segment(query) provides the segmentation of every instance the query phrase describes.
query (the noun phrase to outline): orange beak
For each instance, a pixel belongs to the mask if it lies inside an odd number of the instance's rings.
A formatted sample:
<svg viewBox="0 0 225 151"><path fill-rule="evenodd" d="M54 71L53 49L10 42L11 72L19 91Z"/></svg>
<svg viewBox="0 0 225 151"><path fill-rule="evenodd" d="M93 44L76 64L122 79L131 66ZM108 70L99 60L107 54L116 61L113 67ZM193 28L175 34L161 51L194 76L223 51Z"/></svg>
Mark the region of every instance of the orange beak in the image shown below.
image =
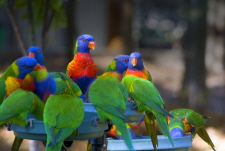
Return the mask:
<svg viewBox="0 0 225 151"><path fill-rule="evenodd" d="M30 52L29 55L29 57L35 58L35 57L34 53Z"/></svg>
<svg viewBox="0 0 225 151"><path fill-rule="evenodd" d="M33 71L38 71L43 69L43 67L39 64L38 64L34 67Z"/></svg>
<svg viewBox="0 0 225 151"><path fill-rule="evenodd" d="M92 41L90 42L89 43L88 48L91 49L93 49L94 51L95 47L95 43L96 42Z"/></svg>
<svg viewBox="0 0 225 151"><path fill-rule="evenodd" d="M138 61L138 59L134 58L132 58L131 62L133 66L137 66L136 65Z"/></svg>

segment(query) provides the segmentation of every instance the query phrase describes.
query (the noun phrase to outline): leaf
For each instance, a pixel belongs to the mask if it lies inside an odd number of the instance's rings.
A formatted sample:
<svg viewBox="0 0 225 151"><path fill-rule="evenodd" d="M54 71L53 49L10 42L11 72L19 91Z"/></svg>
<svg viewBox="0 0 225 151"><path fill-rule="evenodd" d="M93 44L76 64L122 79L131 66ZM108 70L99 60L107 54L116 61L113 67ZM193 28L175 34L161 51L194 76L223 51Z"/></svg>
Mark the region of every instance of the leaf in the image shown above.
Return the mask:
<svg viewBox="0 0 225 151"><path fill-rule="evenodd" d="M54 30L57 30L58 26L60 26L64 28L67 26L67 22L66 18L67 20L63 7L61 7L61 10L55 13L55 15L53 19Z"/></svg>
<svg viewBox="0 0 225 151"><path fill-rule="evenodd" d="M0 0L0 6L4 5L5 4L7 0Z"/></svg>
<svg viewBox="0 0 225 151"><path fill-rule="evenodd" d="M27 0L15 0L14 7L16 8L20 8L27 7Z"/></svg>
<svg viewBox="0 0 225 151"><path fill-rule="evenodd" d="M26 12L22 15L22 19L27 20L28 18L28 12Z"/></svg>
<svg viewBox="0 0 225 151"><path fill-rule="evenodd" d="M50 1L51 7L51 8L55 10L57 12L61 10L62 6L62 0L52 0Z"/></svg>

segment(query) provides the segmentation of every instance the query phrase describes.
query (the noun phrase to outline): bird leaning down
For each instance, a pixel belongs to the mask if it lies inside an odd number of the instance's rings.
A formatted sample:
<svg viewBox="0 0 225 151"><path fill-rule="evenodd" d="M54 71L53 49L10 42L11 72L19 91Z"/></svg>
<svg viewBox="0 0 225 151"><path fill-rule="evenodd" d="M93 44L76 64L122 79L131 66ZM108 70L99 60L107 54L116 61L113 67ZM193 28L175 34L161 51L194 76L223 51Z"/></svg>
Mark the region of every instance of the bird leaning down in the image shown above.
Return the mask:
<svg viewBox="0 0 225 151"><path fill-rule="evenodd" d="M168 116L172 117L172 116L169 112L165 110L164 105L163 99L161 98L160 94L157 89L153 84L152 82L152 78L150 74L144 67L142 57L140 53L136 52L130 54L130 60L129 58L128 68L122 80L122 82L125 86L131 99L134 100L134 103L137 108L139 112L144 112L146 113L144 117L145 124L149 135L151 138L154 149L155 151L158 144L158 140L156 132L155 123L155 117L163 134L168 137L172 145L174 145L173 142L172 138L170 135L168 126L166 118L166 116Z"/></svg>
<svg viewBox="0 0 225 151"><path fill-rule="evenodd" d="M215 147L208 134L206 130L204 125L206 124L206 119L208 119L210 118L202 115L201 115L193 110L189 109L179 108L180 109L175 109L168 112L174 116L174 118L167 117L169 118L167 119L169 124L170 133L172 137L181 137L190 132L192 134L192 138L194 138L197 133L205 142L211 146L214 151L215 151Z"/></svg>
<svg viewBox="0 0 225 151"><path fill-rule="evenodd" d="M114 124L121 133L122 137L124 140L128 148L133 151L134 149L132 143L131 137L126 125L126 121L130 121L129 120L124 114L125 109L126 111L126 105L128 97L127 91L123 84L120 82L123 76L124 71L127 69L128 59L129 61L129 56L127 55L119 55L113 60L102 75L98 76L96 80L91 84L88 92L88 96L89 100L96 108L97 113L99 118L101 122L105 122L109 120ZM96 121L94 122L97 122L97 118Z"/></svg>
<svg viewBox="0 0 225 151"><path fill-rule="evenodd" d="M94 50L95 46L94 38L92 36L88 35L80 35L82 36L78 37L76 43L74 51L74 57L72 61L68 64L67 68L66 73L80 88L84 96L89 86L93 81L96 78L98 69L93 59L90 54L90 50Z"/></svg>

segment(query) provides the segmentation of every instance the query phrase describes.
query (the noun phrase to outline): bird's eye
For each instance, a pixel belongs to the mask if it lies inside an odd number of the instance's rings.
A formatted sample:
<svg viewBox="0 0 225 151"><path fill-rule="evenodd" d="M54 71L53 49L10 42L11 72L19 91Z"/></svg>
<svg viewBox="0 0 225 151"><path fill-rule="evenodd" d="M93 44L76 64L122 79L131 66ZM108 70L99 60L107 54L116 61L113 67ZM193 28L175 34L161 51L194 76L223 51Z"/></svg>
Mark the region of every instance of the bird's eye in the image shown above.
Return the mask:
<svg viewBox="0 0 225 151"><path fill-rule="evenodd" d="M26 70L27 69L31 68L31 66L25 66Z"/></svg>
<svg viewBox="0 0 225 151"><path fill-rule="evenodd" d="M87 42L87 40L86 39L82 39L83 42Z"/></svg>
<svg viewBox="0 0 225 151"><path fill-rule="evenodd" d="M39 55L40 51L40 50L38 50L37 52Z"/></svg>
<svg viewBox="0 0 225 151"><path fill-rule="evenodd" d="M124 62L128 62L128 59L123 59Z"/></svg>

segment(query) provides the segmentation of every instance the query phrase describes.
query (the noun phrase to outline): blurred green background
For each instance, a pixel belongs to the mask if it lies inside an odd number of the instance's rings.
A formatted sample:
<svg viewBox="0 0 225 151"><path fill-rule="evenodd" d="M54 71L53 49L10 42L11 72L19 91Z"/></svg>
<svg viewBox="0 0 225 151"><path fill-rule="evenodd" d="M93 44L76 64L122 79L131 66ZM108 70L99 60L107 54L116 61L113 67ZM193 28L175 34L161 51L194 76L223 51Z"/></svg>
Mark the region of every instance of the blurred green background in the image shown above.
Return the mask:
<svg viewBox="0 0 225 151"><path fill-rule="evenodd" d="M65 72L67 65L73 57L73 49L77 37L83 34L89 34L95 37L96 45L96 49L90 52L99 68L100 75L113 58L120 54L129 54L135 51L139 52L143 55L145 67L151 72L154 83L163 97L167 111L177 108L190 108L202 114L212 117L207 123L206 127L216 147L215 148L220 151L225 150L224 142L225 110L225 0L219 0L122 0L31 0L0 0L0 73L4 72L11 63L17 58L27 54L26 52L29 47L35 45L41 47L44 53L46 65L49 71L60 71ZM13 137L12 133L5 130L1 130L3 135L1 139L0 150L9 150ZM193 146L189 149L200 151L210 150L210 147L200 139L196 138L193 141ZM28 150L28 145L24 143L20 150Z"/></svg>

